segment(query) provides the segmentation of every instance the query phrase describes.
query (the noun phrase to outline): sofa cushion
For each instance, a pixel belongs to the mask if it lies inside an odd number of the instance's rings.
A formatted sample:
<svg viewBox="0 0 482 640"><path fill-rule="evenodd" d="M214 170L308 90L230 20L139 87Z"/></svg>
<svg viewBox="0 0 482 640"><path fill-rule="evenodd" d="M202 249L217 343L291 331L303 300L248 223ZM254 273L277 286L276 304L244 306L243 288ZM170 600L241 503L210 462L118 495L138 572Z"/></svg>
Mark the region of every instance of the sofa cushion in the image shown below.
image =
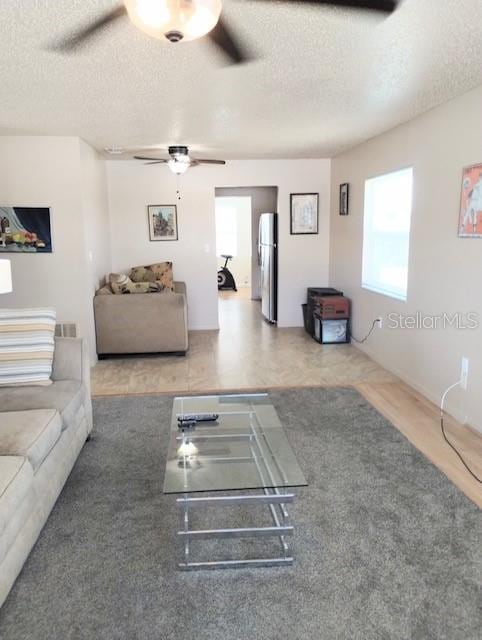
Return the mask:
<svg viewBox="0 0 482 640"><path fill-rule="evenodd" d="M68 380L54 381L49 387L0 388L0 406L3 411L20 411L36 409L56 409L61 414L62 422L62 429L66 429L76 418L78 411L85 399L86 390L80 381Z"/></svg>
<svg viewBox="0 0 482 640"><path fill-rule="evenodd" d="M52 449L60 437L62 429L62 422L59 414L56 410L44 409L40 410L5 412L0 412L0 456L10 456L14 455L27 457L35 473Z"/></svg>
<svg viewBox="0 0 482 640"><path fill-rule="evenodd" d="M26 458L19 456L0 456L0 536L10 520L31 489L33 478L33 471L31 466Z"/></svg>
<svg viewBox="0 0 482 640"><path fill-rule="evenodd" d="M50 383L54 350L54 338L56 315L53 309L41 308L37 309L0 309L0 386L33 384L46 385Z"/></svg>

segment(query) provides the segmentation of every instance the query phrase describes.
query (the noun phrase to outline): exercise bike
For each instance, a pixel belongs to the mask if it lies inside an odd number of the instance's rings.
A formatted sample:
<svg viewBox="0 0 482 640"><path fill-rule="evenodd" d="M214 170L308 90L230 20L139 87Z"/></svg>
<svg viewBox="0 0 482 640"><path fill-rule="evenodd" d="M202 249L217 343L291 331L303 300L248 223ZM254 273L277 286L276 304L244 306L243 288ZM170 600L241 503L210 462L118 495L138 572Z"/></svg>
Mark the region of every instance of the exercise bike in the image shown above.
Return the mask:
<svg viewBox="0 0 482 640"><path fill-rule="evenodd" d="M218 290L232 290L237 291L235 279L233 275L227 266L229 261L234 257L230 255L221 255L222 258L225 258L225 263L223 267L219 269L217 277L218 285Z"/></svg>

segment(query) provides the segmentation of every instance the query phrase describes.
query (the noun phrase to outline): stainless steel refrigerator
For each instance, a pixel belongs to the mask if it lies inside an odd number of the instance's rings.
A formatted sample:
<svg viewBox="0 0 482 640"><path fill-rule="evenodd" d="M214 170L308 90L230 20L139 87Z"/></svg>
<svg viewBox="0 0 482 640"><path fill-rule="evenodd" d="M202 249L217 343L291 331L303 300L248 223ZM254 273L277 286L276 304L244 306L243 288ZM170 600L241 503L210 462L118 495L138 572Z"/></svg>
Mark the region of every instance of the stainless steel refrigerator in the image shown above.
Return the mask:
<svg viewBox="0 0 482 640"><path fill-rule="evenodd" d="M278 215L274 213L265 213L260 215L259 224L258 257L260 268L260 282L262 306L262 313L265 319L272 323L277 323L277 296L278 262L277 250L278 238Z"/></svg>

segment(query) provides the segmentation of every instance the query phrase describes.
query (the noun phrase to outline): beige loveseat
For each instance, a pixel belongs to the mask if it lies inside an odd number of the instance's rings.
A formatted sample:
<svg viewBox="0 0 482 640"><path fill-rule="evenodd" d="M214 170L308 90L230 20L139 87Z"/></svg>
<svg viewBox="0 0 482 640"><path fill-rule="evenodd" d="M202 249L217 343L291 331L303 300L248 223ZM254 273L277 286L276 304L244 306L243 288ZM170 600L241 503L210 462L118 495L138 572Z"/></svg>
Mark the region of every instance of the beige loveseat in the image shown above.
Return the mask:
<svg viewBox="0 0 482 640"><path fill-rule="evenodd" d="M84 340L73 338L56 338L52 374L53 384L46 386L0 387L0 606L4 601L39 535L63 487L82 448L92 429L92 409L90 391L90 373L88 351Z"/></svg>
<svg viewBox="0 0 482 640"><path fill-rule="evenodd" d="M185 354L188 348L186 287L184 282L174 282L175 292L168 292L119 295L112 294L102 295L98 292L94 299L94 308L97 346L97 352L100 357L115 354L157 353L172 352L179 354Z"/></svg>

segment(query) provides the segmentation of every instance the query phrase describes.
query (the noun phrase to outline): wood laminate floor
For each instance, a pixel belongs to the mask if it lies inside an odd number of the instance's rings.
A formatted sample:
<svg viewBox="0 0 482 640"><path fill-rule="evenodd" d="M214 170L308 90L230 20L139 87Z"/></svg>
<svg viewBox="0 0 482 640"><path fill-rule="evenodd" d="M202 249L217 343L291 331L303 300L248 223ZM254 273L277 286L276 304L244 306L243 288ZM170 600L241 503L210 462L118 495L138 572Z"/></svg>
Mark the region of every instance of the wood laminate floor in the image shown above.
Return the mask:
<svg viewBox="0 0 482 640"><path fill-rule="evenodd" d="M482 509L482 486L467 471L457 456L447 444L441 434L439 408L402 381L393 383L359 383L354 386L370 403L404 434L407 439L415 446L476 504ZM444 420L447 437L455 446L478 477L482 479L482 435L467 426L461 424L447 415Z"/></svg>
<svg viewBox="0 0 482 640"><path fill-rule="evenodd" d="M277 387L354 386L420 450L435 464L470 498L482 508L482 488L468 473L441 436L438 408L352 345L318 345L300 328L278 328L263 321L259 302L250 300L250 289L241 289L237 292L222 292L219 299L220 331L195 331L190 333L190 347L186 357L155 356L116 358L101 361L93 368L92 391L94 396L164 393L174 394L265 389ZM449 436L478 475L482 475L482 436L448 418L447 429Z"/></svg>

